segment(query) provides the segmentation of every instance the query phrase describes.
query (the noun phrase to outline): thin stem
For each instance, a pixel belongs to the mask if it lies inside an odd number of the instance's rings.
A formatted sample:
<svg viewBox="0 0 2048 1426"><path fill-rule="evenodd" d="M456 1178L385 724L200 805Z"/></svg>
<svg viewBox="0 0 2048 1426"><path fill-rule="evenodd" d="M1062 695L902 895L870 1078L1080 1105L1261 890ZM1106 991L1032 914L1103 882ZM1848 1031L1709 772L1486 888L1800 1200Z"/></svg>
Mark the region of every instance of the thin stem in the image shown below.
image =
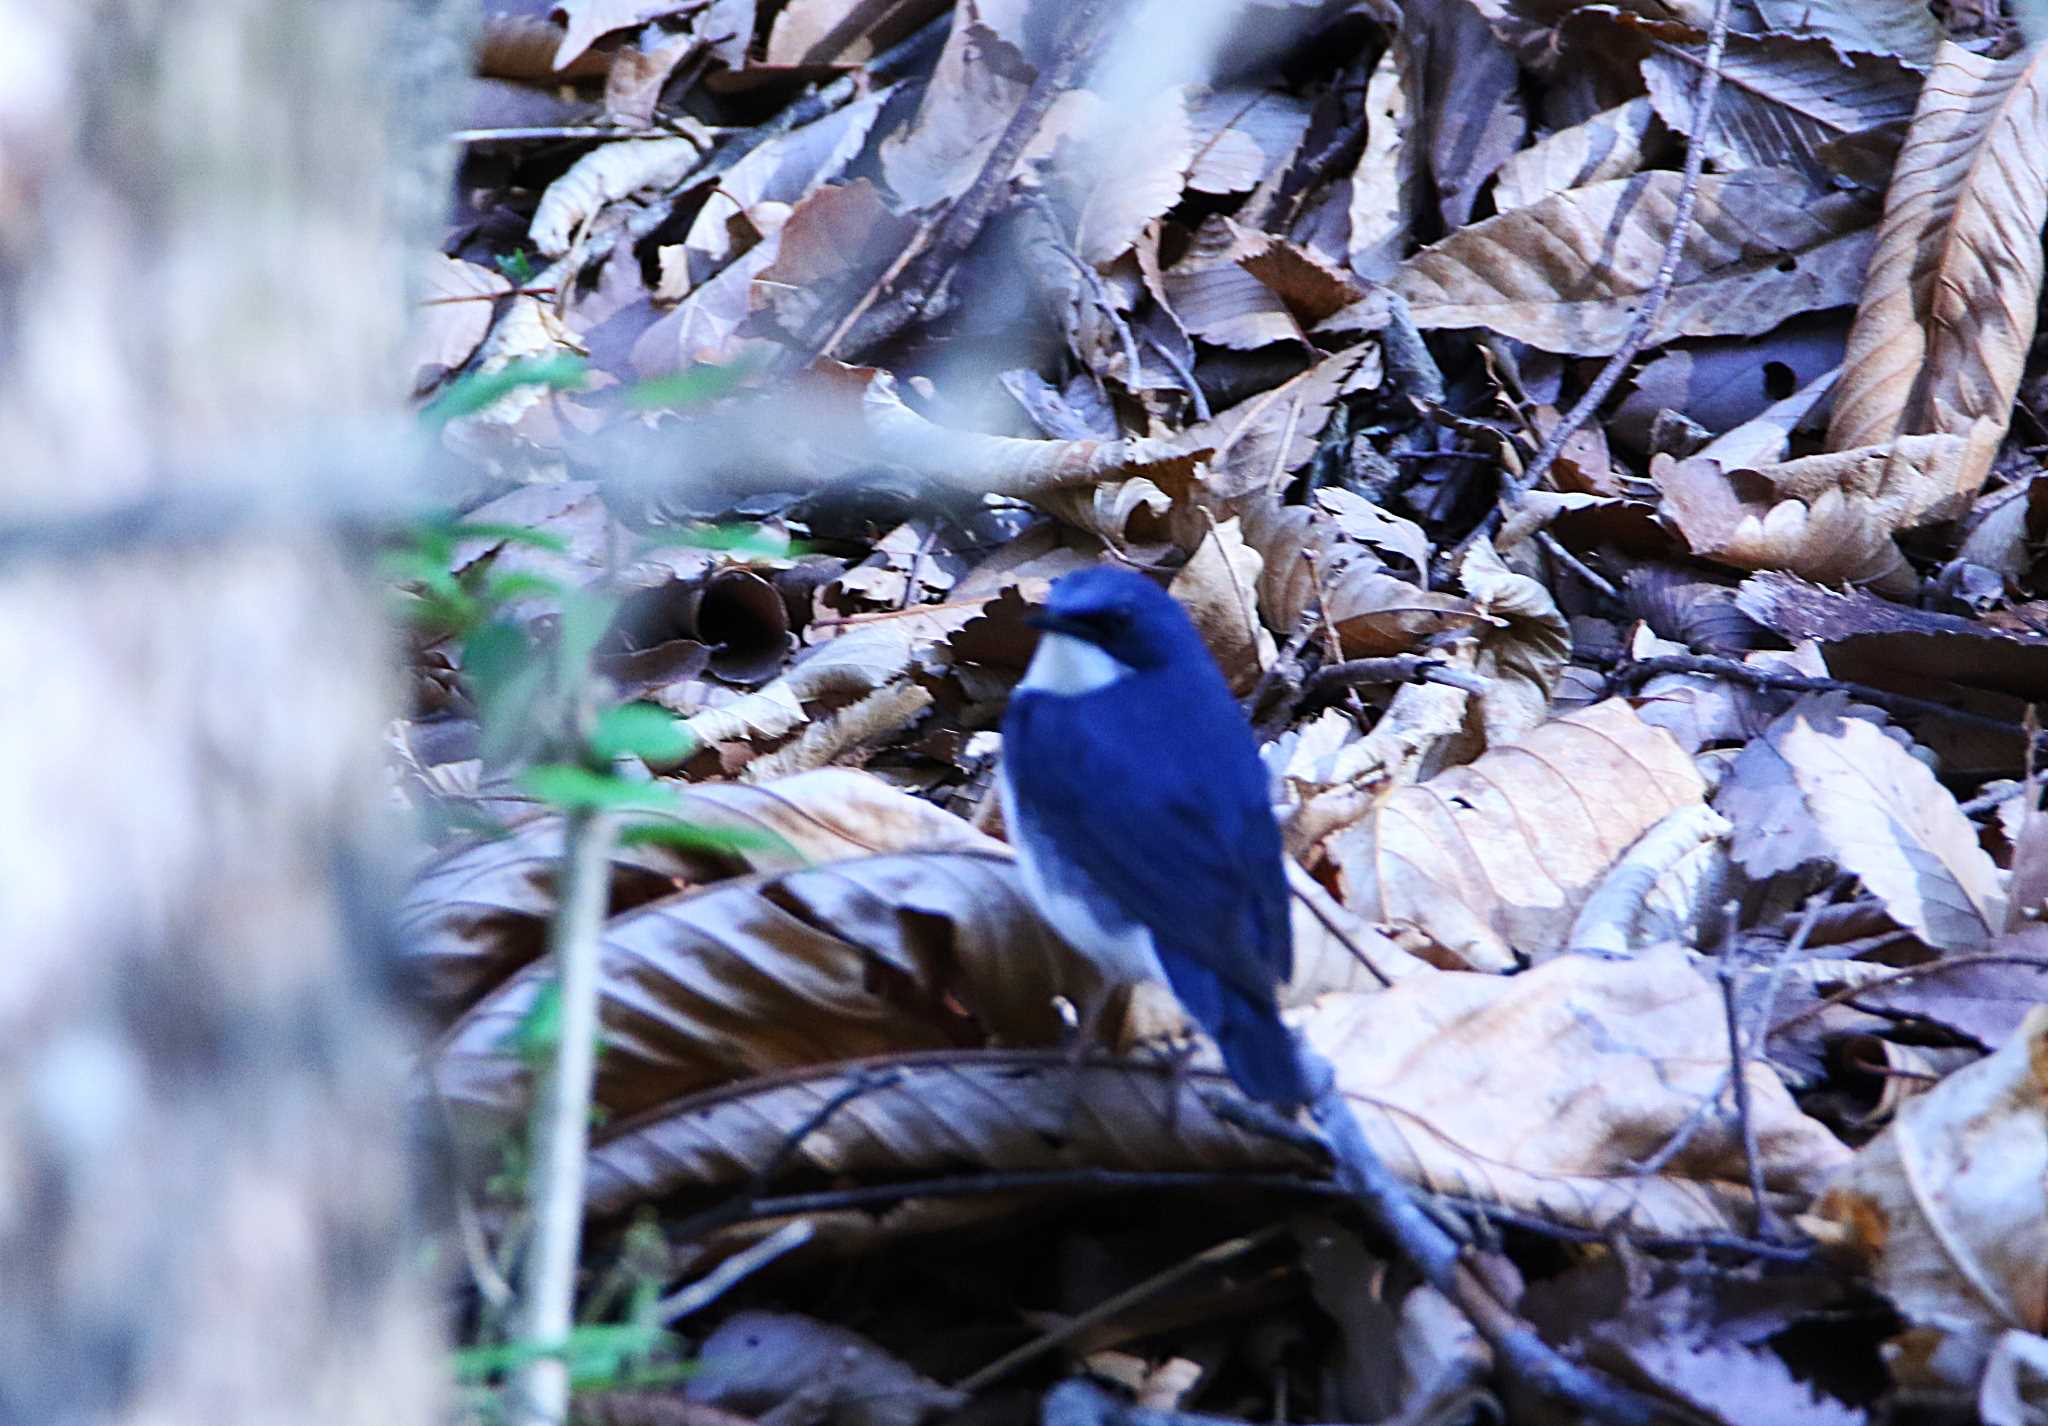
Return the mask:
<svg viewBox="0 0 2048 1426"><path fill-rule="evenodd" d="M581 809L567 814L560 904L550 927L549 946L559 985L559 1037L534 1097L527 1204L534 1232L519 1274L520 1301L512 1317L514 1341L552 1348L566 1344L572 1327L575 1272L583 1218L589 1117L596 1062L600 938L608 900L612 827L608 814ZM568 1418L569 1368L562 1356L547 1356L529 1363L516 1374L511 1395L514 1421L526 1426L558 1426Z"/></svg>

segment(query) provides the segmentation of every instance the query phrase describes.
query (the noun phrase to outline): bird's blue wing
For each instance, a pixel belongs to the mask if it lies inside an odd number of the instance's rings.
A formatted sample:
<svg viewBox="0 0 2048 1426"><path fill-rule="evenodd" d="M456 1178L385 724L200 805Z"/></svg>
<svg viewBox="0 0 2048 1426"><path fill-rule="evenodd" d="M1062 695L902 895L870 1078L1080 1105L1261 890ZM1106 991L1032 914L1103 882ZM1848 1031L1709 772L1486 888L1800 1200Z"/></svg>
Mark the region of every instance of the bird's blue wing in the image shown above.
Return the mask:
<svg viewBox="0 0 2048 1426"><path fill-rule="evenodd" d="M1147 927L1171 976L1177 956L1219 983L1213 992L1196 983L1175 988L1203 1024L1222 1024L1223 999L1248 1001L1247 1009L1272 1007L1276 984L1291 976L1292 961L1281 841L1267 800L1265 775L1247 728L1218 678L1207 681L1132 677L1083 697L1063 697L1024 690L1013 699L1004 732L1009 785L1019 802L1015 814L1125 915Z"/></svg>

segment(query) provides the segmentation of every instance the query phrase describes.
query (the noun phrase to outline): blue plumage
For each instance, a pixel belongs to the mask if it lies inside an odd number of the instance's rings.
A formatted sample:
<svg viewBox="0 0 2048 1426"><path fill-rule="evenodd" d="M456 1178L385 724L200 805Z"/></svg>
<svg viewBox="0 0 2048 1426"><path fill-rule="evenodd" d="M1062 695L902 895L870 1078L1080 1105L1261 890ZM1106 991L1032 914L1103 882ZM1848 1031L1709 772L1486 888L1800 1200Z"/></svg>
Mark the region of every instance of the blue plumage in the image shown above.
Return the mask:
<svg viewBox="0 0 2048 1426"><path fill-rule="evenodd" d="M1279 1018L1275 991L1291 975L1292 953L1282 848L1254 738L1194 627L1172 597L1135 572L1099 567L1058 580L1037 623L1045 632L1030 670L1011 701L1004 725L1005 812L1034 904L1056 929L1124 981L1163 975L1193 1018L1216 1039L1239 1087L1261 1100L1294 1105L1310 1098L1291 1034Z"/></svg>

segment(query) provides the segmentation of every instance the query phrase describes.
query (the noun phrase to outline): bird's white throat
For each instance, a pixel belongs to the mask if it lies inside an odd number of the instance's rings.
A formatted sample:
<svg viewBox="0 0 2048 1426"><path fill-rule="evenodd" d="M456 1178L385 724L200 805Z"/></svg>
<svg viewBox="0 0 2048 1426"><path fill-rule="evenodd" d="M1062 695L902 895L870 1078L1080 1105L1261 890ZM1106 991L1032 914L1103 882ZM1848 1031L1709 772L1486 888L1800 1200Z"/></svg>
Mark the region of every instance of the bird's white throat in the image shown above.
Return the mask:
<svg viewBox="0 0 2048 1426"><path fill-rule="evenodd" d="M1072 635L1049 630L1043 633L1034 656L1019 689L1036 691L1064 697L1080 696L1105 688L1130 675L1133 669L1097 646Z"/></svg>

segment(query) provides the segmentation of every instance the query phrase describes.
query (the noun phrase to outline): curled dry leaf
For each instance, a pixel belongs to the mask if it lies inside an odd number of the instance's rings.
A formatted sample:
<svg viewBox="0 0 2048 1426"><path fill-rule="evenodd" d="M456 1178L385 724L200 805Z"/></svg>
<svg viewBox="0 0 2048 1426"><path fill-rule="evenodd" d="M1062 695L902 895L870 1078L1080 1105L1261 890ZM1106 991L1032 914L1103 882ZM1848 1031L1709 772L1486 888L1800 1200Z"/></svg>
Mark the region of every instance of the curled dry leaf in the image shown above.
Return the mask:
<svg viewBox="0 0 2048 1426"><path fill-rule="evenodd" d="M1663 498L1663 510L1697 553L1740 568L1787 570L1812 580L1886 582L1902 579L1907 571L1891 536L1936 511L1953 492L1968 454L1968 438L1944 434L1900 437L1891 443L1780 461L1789 433L1835 380L1831 372L1680 462L1661 455L1652 459L1651 472Z"/></svg>
<svg viewBox="0 0 2048 1426"><path fill-rule="evenodd" d="M995 850L996 844L959 818L861 771L828 768L767 785L703 784L684 790L672 817L645 816L644 824L682 823L705 834L704 850L689 851L650 840L615 845L610 906L615 914L678 890L748 872L777 872L857 857L904 850ZM548 814L525 821L507 837L463 844L438 854L415 875L395 914L408 973L417 977L432 1006L455 1010L539 955L555 903L554 882L562 851L562 818ZM711 851L720 833L729 835L730 847Z"/></svg>
<svg viewBox="0 0 2048 1426"><path fill-rule="evenodd" d="M1495 208L1503 214L1567 190L1631 175L1640 169L1656 115L1649 99L1638 97L1544 138L1511 156L1497 171L1494 192Z"/></svg>
<svg viewBox="0 0 2048 1426"><path fill-rule="evenodd" d="M631 138L603 145L580 158L543 192L528 233L538 251L553 258L567 252L578 231L605 205L644 189L667 189L680 183L699 165L708 146L690 137Z"/></svg>
<svg viewBox="0 0 2048 1426"><path fill-rule="evenodd" d="M1547 351L1604 356L1617 348L1654 279L1674 214L1683 175L1659 171L1578 188L1460 229L1407 261L1391 281L1421 328L1478 328L1502 333ZM1817 191L1790 169L1761 169L1701 179L1694 218L1671 291L1647 340L1652 347L1681 336L1757 335L1802 312L1855 302L1872 240L1869 203L1858 194Z"/></svg>
<svg viewBox="0 0 2048 1426"><path fill-rule="evenodd" d="M1911 1325L1895 1344L1894 1371L1912 1384L1974 1395L1986 1361L2005 1333L2048 1334L2048 1080L2048 1008L2037 1007L1999 1050L1902 1105L1897 1118L1833 1177L1816 1208L1867 1261L1874 1281Z"/></svg>
<svg viewBox="0 0 2048 1426"><path fill-rule="evenodd" d="M1515 743L1494 747L1475 762L1389 793L1357 824L1337 834L1328 847L1347 903L1368 919L1400 928L1426 958L1488 970L1515 965L1515 952L1539 954L1560 948L1581 903L1612 864L1635 840L1676 808L1701 801L1705 785L1671 736L1642 722L1624 700L1609 700L1540 725Z"/></svg>
<svg viewBox="0 0 2048 1426"><path fill-rule="evenodd" d="M1560 675L1571 655L1570 627L1548 589L1535 579L1508 569L1489 540L1481 539L1472 545L1458 573L1475 610L1486 622L1480 626L1474 671L1488 682L1486 692L1478 696L1476 705L1487 746L1507 745L1540 724L1548 712Z"/></svg>
<svg viewBox="0 0 2048 1426"><path fill-rule="evenodd" d="M1917 472L1943 488L1920 501L1929 512L1952 513L1953 497L1969 495L1981 485L2007 423L2035 326L2043 273L2041 231L2048 208L2048 47L2039 46L1996 62L1945 43L1924 87L1905 147L1899 156L1835 398L1828 440L1836 451L1892 447L1904 436L1946 436L1967 445L1951 468ZM1894 461L1915 459L1900 447Z"/></svg>

